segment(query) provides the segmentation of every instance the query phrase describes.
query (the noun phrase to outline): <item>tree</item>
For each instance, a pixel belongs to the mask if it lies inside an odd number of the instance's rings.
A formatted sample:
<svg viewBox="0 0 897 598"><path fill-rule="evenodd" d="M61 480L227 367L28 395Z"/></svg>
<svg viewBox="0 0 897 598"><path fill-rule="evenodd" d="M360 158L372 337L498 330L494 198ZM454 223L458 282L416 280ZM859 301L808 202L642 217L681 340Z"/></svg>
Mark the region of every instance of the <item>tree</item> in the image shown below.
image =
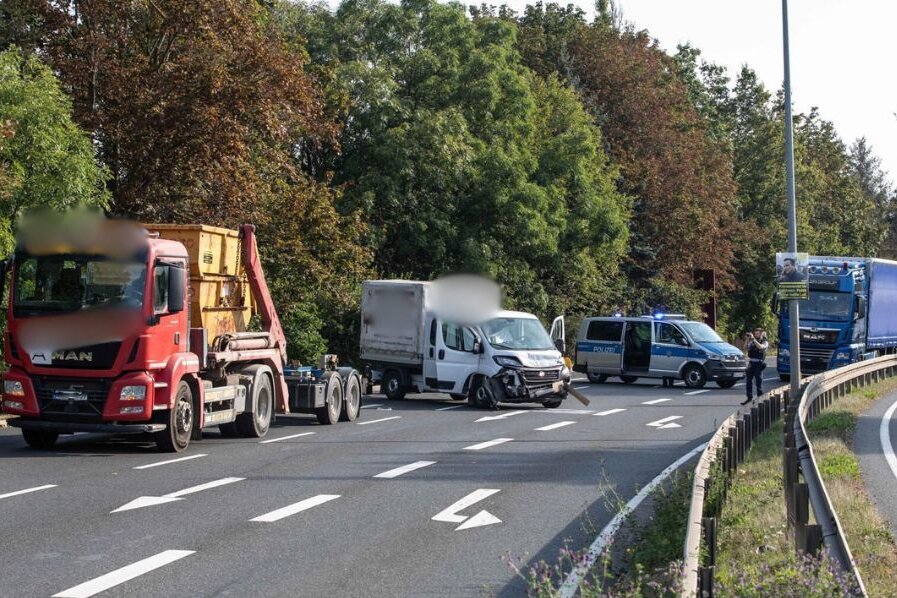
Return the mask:
<svg viewBox="0 0 897 598"><path fill-rule="evenodd" d="M5 253L12 249L11 223L22 211L37 207L67 208L76 205L105 205L108 198L103 185L107 173L95 163L90 138L72 122L71 115L71 102L61 89L52 72L35 55L27 56L15 49L0 53L0 242Z"/></svg>

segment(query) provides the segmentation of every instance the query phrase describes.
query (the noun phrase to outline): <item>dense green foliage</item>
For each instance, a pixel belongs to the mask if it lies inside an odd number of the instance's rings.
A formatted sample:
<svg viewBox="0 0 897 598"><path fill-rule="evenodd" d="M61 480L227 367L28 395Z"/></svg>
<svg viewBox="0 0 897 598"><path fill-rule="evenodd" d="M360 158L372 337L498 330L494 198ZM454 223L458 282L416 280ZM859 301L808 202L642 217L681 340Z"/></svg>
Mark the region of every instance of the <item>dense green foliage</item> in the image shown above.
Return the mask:
<svg viewBox="0 0 897 598"><path fill-rule="evenodd" d="M774 253L786 246L782 99L763 86L749 67L731 75L687 46L670 56L645 32L623 24L610 1L601 1L593 23L576 7L537 3L518 15L507 8L471 8L429 0L346 0L337 8L288 0L127 0L7 0L0 9L0 43L22 49L4 56L0 122L0 216L8 219L25 206L107 201L111 213L140 219L232 225L257 222L268 276L291 343L291 356L309 361L326 348L351 357L357 349L359 283L368 276L430 278L458 270L485 273L503 283L510 305L548 317L607 313L614 306L639 314L659 304L698 316L707 295L695 289L695 270L715 270L722 332L733 334L755 324L774 325L770 304ZM848 147L816 110L795 116L800 249L814 253L869 255L897 253L893 190L864 139ZM31 157L20 150L26 145L62 153ZM43 61L59 76L67 101ZM107 195L98 187L108 172Z"/></svg>

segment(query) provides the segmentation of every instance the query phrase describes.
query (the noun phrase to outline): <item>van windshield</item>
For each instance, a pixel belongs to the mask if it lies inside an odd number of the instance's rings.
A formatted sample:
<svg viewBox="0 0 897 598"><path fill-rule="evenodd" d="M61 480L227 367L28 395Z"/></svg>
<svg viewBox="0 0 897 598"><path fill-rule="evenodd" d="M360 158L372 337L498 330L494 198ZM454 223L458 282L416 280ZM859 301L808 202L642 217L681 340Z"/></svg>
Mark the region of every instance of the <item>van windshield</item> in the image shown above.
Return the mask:
<svg viewBox="0 0 897 598"><path fill-rule="evenodd" d="M711 327L706 324L698 322L679 322L678 325L687 332L694 342L699 343L726 343Z"/></svg>
<svg viewBox="0 0 897 598"><path fill-rule="evenodd" d="M494 348L516 350L550 350L555 348L548 334L538 319L532 318L506 317L498 317L481 324L481 328L488 341Z"/></svg>

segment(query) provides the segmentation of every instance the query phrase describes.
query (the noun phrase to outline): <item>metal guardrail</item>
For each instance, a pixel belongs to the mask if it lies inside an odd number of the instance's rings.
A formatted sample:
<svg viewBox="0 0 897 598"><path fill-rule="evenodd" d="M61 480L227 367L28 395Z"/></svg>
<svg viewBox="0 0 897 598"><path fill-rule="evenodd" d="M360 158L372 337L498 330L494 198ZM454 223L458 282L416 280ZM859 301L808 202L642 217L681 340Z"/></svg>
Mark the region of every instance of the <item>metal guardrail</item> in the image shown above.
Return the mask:
<svg viewBox="0 0 897 598"><path fill-rule="evenodd" d="M867 596L865 587L818 469L805 426L836 399L858 388L897 374L897 354L861 362L812 376L804 380L799 400L789 400L789 387L778 388L765 395L745 414L740 410L729 417L717 430L700 457L694 473L691 504L687 524L681 597L712 597L716 552L716 523L731 479L757 435L765 430L785 412L783 466L786 506L789 527L793 533L796 552L816 554L824 543L835 563L854 580L857 595ZM720 498L708 506L707 496L711 488L723 494ZM810 505L817 524L808 524Z"/></svg>

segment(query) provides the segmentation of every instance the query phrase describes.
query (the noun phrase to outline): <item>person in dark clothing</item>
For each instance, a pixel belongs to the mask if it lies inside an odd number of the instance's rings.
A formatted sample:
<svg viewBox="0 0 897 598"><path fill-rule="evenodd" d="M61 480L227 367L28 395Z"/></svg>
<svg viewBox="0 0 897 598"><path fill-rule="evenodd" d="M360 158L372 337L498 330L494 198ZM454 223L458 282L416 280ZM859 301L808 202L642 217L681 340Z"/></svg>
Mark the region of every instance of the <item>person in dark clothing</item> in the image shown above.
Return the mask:
<svg viewBox="0 0 897 598"><path fill-rule="evenodd" d="M791 258L785 258L783 261L783 271L778 280L780 282L800 282L804 280L804 275L796 267L795 260Z"/></svg>
<svg viewBox="0 0 897 598"><path fill-rule="evenodd" d="M757 397L762 396L762 373L766 366L765 362L766 354L769 345L764 331L760 328L755 328L752 334L748 335L746 343L745 352L748 358L748 362L746 376L746 389L747 399L740 404L744 405L753 400L753 387L756 382Z"/></svg>

